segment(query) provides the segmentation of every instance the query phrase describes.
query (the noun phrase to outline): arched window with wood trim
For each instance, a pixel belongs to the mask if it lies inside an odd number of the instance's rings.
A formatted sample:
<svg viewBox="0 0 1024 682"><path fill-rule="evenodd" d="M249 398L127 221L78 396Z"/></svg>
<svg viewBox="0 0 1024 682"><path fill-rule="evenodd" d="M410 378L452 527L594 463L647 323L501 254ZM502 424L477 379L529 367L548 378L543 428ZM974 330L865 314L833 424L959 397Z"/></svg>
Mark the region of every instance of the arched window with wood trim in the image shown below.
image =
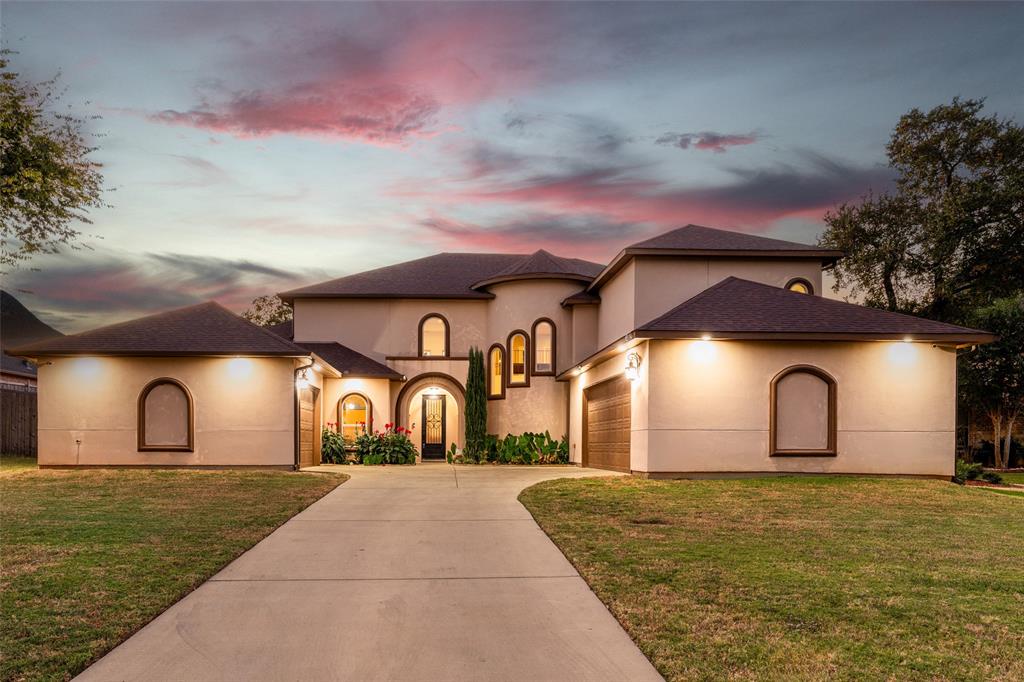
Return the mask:
<svg viewBox="0 0 1024 682"><path fill-rule="evenodd" d="M138 451L163 451L194 452L194 408L192 396L185 385L176 379L164 377L152 381L143 388L138 399Z"/></svg>
<svg viewBox="0 0 1024 682"><path fill-rule="evenodd" d="M771 402L770 429L771 456L836 456L837 424L836 382L829 374L818 368L807 365L796 365L783 370L771 382L770 398Z"/></svg>
<svg viewBox="0 0 1024 682"><path fill-rule="evenodd" d="M372 433L372 403L367 397L359 393L349 393L338 402L338 424L339 432L347 442L352 443L365 430Z"/></svg>
<svg viewBox="0 0 1024 682"><path fill-rule="evenodd" d="M534 323L532 328L533 362L532 374L539 376L553 376L555 372L555 352L556 334L554 322L547 318L541 318Z"/></svg>
<svg viewBox="0 0 1024 682"><path fill-rule="evenodd" d="M785 288L794 292L812 295L814 294L814 288L810 281L806 279L797 277L792 279L786 284Z"/></svg>
<svg viewBox="0 0 1024 682"><path fill-rule="evenodd" d="M418 356L423 357L445 357L449 356L450 334L449 322L444 317L436 313L432 313L423 317L420 322L418 332Z"/></svg>
<svg viewBox="0 0 1024 682"><path fill-rule="evenodd" d="M530 369L529 338L526 332L521 330L516 330L509 335L507 343L509 357L506 377L508 387L529 386Z"/></svg>
<svg viewBox="0 0 1024 682"><path fill-rule="evenodd" d="M487 391L488 399L501 399L505 397L505 351L501 344L493 344L488 352Z"/></svg>

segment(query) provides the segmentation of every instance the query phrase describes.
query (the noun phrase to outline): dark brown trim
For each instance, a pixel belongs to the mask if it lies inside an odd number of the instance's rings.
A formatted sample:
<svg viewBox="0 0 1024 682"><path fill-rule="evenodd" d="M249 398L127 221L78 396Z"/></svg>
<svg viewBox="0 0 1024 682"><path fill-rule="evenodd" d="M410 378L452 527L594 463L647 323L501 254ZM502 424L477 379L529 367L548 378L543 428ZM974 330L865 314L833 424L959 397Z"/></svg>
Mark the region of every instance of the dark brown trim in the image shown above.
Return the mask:
<svg viewBox="0 0 1024 682"><path fill-rule="evenodd" d="M521 329L516 329L509 333L506 342L507 356L506 382L506 386L510 388L529 387L530 383L532 358L531 349L531 341L530 334ZM524 381L516 383L512 381L513 369L512 346L511 339L517 335L522 335L524 340Z"/></svg>
<svg viewBox="0 0 1024 682"><path fill-rule="evenodd" d="M452 300L488 300L496 298L494 294L470 290L465 293L440 295L424 294L367 293L363 294L349 293L308 293L286 292L279 293L278 296L287 303L291 304L297 299L361 299L410 300L435 300L439 301Z"/></svg>
<svg viewBox="0 0 1024 682"><path fill-rule="evenodd" d="M532 344L531 357L532 366L531 369L533 376L555 376L556 372L557 346L557 327L552 319L545 317L536 319L531 328L531 340ZM549 323L551 330L551 370L542 372L536 370L537 360L536 355L537 351L536 334L537 326L542 323Z"/></svg>
<svg viewBox="0 0 1024 682"><path fill-rule="evenodd" d="M339 399L336 410L337 414L337 422L340 435L343 424L343 405L346 399L352 396L357 396L364 400L367 408L367 419L365 423L365 428L368 433L373 433L373 405L371 400L363 393L355 391L346 392L343 397Z"/></svg>
<svg viewBox="0 0 1024 682"><path fill-rule="evenodd" d="M193 396L185 384L177 379L166 377L162 377L150 381L142 390L139 395L137 405L137 451L142 452L194 452L195 412ZM187 445L147 445L146 440L145 401L151 391L158 386L167 384L175 386L184 393L187 403L187 410L188 432Z"/></svg>
<svg viewBox="0 0 1024 682"><path fill-rule="evenodd" d="M801 364L788 367L779 372L770 382L770 457L835 457L837 453L837 387L835 379L822 369L811 365ZM796 373L804 373L813 375L825 382L828 388L827 441L827 447L823 449L780 449L777 444L778 435L777 430L777 385L783 378Z"/></svg>
<svg viewBox="0 0 1024 682"><path fill-rule="evenodd" d="M434 358L447 358L451 355L450 330L450 325L446 317L440 313L432 312L423 316L419 322L417 334L417 356L421 359L425 357ZM424 356L423 351L423 327L426 321L435 317L439 319L444 323L444 335L445 351L443 355L439 356Z"/></svg>
<svg viewBox="0 0 1024 682"><path fill-rule="evenodd" d="M439 378L452 382L458 388L462 395L462 401L464 406L466 393L465 386L454 377L448 374L440 372L429 372L417 375L408 380L401 388L396 398L394 407L393 420L396 425L407 426L404 422L408 420L408 414L401 414L401 405L404 397L411 387L418 384L422 379Z"/></svg>
<svg viewBox="0 0 1024 682"><path fill-rule="evenodd" d="M440 361L469 361L469 356L386 356L384 360L389 361Z"/></svg>
<svg viewBox="0 0 1024 682"><path fill-rule="evenodd" d="M792 285L799 283L804 285L808 290L808 295L815 295L816 293L814 286L810 281L802 277L794 277L789 280L784 287L787 290L791 290Z"/></svg>
<svg viewBox="0 0 1024 682"><path fill-rule="evenodd" d="M823 269L844 256L844 251L824 249L804 249L788 250L784 249L764 250L738 249L734 250L724 249L670 249L648 248L625 248L593 279L586 291L596 291L609 279L625 266L636 256L704 258L708 259L731 258L759 258L809 260L821 261Z"/></svg>
<svg viewBox="0 0 1024 682"><path fill-rule="evenodd" d="M487 351L486 373L487 373L486 387L488 400L503 400L506 396L507 368L507 354L505 348L499 343L494 343ZM501 354L501 377L499 381L500 392L497 394L492 394L493 381L492 362L491 358L494 350L499 350Z"/></svg>

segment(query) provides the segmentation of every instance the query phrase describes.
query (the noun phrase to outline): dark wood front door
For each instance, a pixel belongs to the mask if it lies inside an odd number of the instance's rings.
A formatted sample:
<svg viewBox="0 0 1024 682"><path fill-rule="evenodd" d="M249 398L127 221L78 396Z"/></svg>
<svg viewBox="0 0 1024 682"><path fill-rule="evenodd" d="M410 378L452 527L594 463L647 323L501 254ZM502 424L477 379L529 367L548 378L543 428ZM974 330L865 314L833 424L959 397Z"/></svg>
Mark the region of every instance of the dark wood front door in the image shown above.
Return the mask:
<svg viewBox="0 0 1024 682"><path fill-rule="evenodd" d="M423 459L444 459L446 447L445 439L446 427L446 400L444 395L433 396L428 395L423 397L422 405L423 433L421 452Z"/></svg>

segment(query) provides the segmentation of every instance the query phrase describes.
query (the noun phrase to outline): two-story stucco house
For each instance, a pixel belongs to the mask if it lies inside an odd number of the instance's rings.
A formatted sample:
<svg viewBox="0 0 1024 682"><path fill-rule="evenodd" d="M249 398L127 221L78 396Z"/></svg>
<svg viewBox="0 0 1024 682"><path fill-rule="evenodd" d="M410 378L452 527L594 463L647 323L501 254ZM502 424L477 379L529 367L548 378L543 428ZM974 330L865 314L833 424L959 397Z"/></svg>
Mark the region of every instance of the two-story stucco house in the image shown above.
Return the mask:
<svg viewBox="0 0 1024 682"><path fill-rule="evenodd" d="M953 469L957 349L993 338L984 332L822 298L822 272L843 254L818 247L690 225L626 247L607 266L539 251L530 255L443 253L281 293L294 308L294 320L269 331L255 327L215 304L203 304L11 351L40 361L40 465L303 466L317 463L320 426L333 422L346 435L392 423L410 428L424 459L441 458L452 442L461 447L468 352L474 345L486 353L489 431L498 434L544 431L567 436L573 463L656 476L798 472L874 473L949 476Z"/></svg>

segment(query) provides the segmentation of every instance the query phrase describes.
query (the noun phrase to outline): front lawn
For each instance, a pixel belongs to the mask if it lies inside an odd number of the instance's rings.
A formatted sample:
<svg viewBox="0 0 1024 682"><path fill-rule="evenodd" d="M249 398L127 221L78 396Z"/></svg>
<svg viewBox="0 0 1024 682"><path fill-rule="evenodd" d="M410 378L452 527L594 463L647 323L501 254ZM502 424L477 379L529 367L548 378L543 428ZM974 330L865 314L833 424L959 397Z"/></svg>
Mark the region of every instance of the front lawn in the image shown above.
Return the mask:
<svg viewBox="0 0 1024 682"><path fill-rule="evenodd" d="M1012 472L999 472L1003 479L1004 483L1024 485L1024 472L1018 471Z"/></svg>
<svg viewBox="0 0 1024 682"><path fill-rule="evenodd" d="M737 480L655 481L630 478L552 480L526 489L519 497L664 676L669 679L1024 679L1024 500L943 482L896 479L791 477Z"/></svg>
<svg viewBox="0 0 1024 682"><path fill-rule="evenodd" d="M0 492L2 496L0 574L0 680L68 679L119 643L285 521L348 478L342 475L243 471L29 470L19 458L1 459Z"/></svg>

